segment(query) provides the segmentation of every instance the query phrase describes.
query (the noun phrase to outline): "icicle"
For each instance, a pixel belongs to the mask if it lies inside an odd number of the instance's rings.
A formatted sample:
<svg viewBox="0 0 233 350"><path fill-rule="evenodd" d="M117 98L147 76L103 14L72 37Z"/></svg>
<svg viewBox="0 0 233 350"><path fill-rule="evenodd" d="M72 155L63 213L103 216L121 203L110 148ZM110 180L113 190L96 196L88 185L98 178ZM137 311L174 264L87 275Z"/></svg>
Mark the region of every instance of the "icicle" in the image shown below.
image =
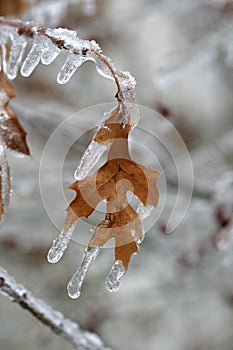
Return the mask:
<svg viewBox="0 0 233 350"><path fill-rule="evenodd" d="M111 270L106 280L105 281L105 285L108 291L111 292L117 292L120 286L120 284L126 272L126 271L121 260L117 260L113 265Z"/></svg>
<svg viewBox="0 0 233 350"><path fill-rule="evenodd" d="M67 231L63 231L59 234L58 238L53 241L53 244L48 253L47 258L50 263L56 263L60 260L64 253L68 245L71 238L73 232L75 228L75 225L74 225Z"/></svg>
<svg viewBox="0 0 233 350"><path fill-rule="evenodd" d="M98 161L102 155L107 149L107 146L99 143L93 140L89 145L81 160L80 164L77 169L75 173L75 179L77 180L81 180L85 178Z"/></svg>
<svg viewBox="0 0 233 350"><path fill-rule="evenodd" d="M70 53L66 61L62 67L57 77L57 82L60 84L64 84L68 82L69 80L73 75L77 69L81 66L84 61L85 60L83 56L80 56L76 54Z"/></svg>
<svg viewBox="0 0 233 350"><path fill-rule="evenodd" d="M12 33L11 35L11 39L12 43L11 46L10 55L7 68L7 74L10 79L15 79L17 75L20 63L21 63L23 56L27 43L26 39L22 36L20 36L16 33Z"/></svg>
<svg viewBox="0 0 233 350"><path fill-rule="evenodd" d="M44 47L42 50L41 60L42 64L47 65L51 64L57 57L59 55L60 51L60 49L48 38L44 37Z"/></svg>
<svg viewBox="0 0 233 350"><path fill-rule="evenodd" d="M81 288L86 275L90 267L98 255L100 251L100 247L95 247L89 251L87 249L85 252L82 263L80 267L73 276L69 282L67 286L68 294L71 298L75 299L79 297L81 293Z"/></svg>
<svg viewBox="0 0 233 350"><path fill-rule="evenodd" d="M95 63L96 69L99 74L106 78L110 78L108 79L114 80L114 77L111 71L105 63L97 57L95 56L93 56L93 60ZM110 63L112 67L114 67L112 62L111 62L109 58L105 57L106 60Z"/></svg>
<svg viewBox="0 0 233 350"><path fill-rule="evenodd" d="M22 76L26 77L30 76L33 71L39 63L41 58L44 41L43 36L42 38L39 34L34 40L32 47L27 56L21 68L21 72Z"/></svg>

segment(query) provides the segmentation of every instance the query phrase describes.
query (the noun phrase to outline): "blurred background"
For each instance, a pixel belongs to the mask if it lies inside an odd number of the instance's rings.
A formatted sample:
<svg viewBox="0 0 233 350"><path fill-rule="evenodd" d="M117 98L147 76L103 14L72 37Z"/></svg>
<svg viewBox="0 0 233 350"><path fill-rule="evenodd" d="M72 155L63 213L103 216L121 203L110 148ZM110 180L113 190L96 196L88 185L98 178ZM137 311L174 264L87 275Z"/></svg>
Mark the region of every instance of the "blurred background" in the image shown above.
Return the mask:
<svg viewBox="0 0 233 350"><path fill-rule="evenodd" d="M144 350L233 350L233 342L233 159L233 1L221 0L48 0L0 0L0 15L31 20L50 27L60 26L75 29L81 38L97 40L104 53L112 58L116 66L123 70L129 70L137 81L137 103L161 113L161 117L173 124L182 137L191 155L194 172L194 189L191 204L183 221L171 235L166 235L164 227L177 195L177 176L174 172L174 164L160 145L152 144L149 138L144 141L158 159L166 179L167 191L165 206L157 222L147 234L138 255L132 258L129 270L118 293L111 294L105 290L104 281L112 263L114 251L105 248L89 272L80 298L75 302L67 297L66 284L81 262L84 247L75 242L71 243L62 261L56 265L50 265L46 259L47 252L58 231L46 213L41 199L39 185L39 168L42 153L50 134L70 115L90 106L114 101L115 87L112 82L99 76L91 63L85 63L65 86L56 84L56 76L67 55L61 55L49 66L38 66L30 78L18 77L12 82L18 96L11 102L11 107L27 130L32 157L18 159L9 155L12 174L12 193L10 205L1 227L0 236L0 265L35 294L79 323L84 328L98 333L112 349ZM55 335L4 297L0 297L0 349L5 350L72 349L71 345ZM73 173L94 132L94 128L77 141L70 150L63 168L64 188L74 181ZM56 170L59 165L59 146L52 156L43 186L48 191L51 202L56 202ZM66 143L77 132L72 128L64 128L59 142ZM136 156L150 166L150 161L143 149L137 148ZM63 207L58 214L63 222L65 215ZM67 198L71 199L73 195L66 191Z"/></svg>

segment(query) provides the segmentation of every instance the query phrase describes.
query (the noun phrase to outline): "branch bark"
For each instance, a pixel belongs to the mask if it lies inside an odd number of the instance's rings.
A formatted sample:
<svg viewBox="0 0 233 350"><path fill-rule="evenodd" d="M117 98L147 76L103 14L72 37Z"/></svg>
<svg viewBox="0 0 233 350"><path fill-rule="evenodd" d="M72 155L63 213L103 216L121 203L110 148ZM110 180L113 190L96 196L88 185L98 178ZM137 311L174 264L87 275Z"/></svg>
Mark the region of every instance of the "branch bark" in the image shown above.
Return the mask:
<svg viewBox="0 0 233 350"><path fill-rule="evenodd" d="M53 333L62 337L70 343L76 350L111 350L105 346L99 336L84 330L81 330L78 324L65 317L61 312L53 309L43 301L37 298L23 286L17 283L14 278L9 275L6 270L0 267L0 294L4 295L24 309L28 311L39 321L46 326L50 328Z"/></svg>

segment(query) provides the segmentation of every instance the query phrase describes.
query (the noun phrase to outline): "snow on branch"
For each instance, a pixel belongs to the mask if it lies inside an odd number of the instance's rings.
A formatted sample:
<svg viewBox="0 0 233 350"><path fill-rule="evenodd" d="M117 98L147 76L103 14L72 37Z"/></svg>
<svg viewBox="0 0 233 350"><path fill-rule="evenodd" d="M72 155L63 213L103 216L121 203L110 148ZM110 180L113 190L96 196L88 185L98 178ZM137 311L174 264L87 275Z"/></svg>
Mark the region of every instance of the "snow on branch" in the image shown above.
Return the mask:
<svg viewBox="0 0 233 350"><path fill-rule="evenodd" d="M4 295L24 309L30 312L35 318L48 327L57 335L59 335L69 342L76 350L111 350L105 346L100 338L96 334L81 330L78 324L65 317L62 313L53 309L43 301L37 298L23 286L17 283L7 272L7 271L0 267L0 294Z"/></svg>

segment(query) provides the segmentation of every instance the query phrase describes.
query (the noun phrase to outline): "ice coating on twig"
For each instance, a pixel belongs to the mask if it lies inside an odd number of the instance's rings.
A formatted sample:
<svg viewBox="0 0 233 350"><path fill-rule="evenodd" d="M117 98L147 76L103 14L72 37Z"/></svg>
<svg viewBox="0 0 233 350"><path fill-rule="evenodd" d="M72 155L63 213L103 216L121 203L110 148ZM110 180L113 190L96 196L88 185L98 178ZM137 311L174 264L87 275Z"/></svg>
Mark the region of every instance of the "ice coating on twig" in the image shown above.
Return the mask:
<svg viewBox="0 0 233 350"><path fill-rule="evenodd" d="M56 263L60 260L68 246L70 240L73 232L75 228L75 225L73 225L70 229L66 231L62 231L59 235L53 242L53 244L48 253L47 258L50 263Z"/></svg>
<svg viewBox="0 0 233 350"><path fill-rule="evenodd" d="M105 285L108 291L111 292L117 292L120 286L120 284L126 272L126 270L121 260L117 260L113 265L109 274L105 281Z"/></svg>
<svg viewBox="0 0 233 350"><path fill-rule="evenodd" d="M93 60L95 63L96 69L98 73L104 77L109 79L114 80L114 77L111 70L109 68L100 58L96 57L93 54ZM113 62L107 57L102 55L110 64L113 69L114 67Z"/></svg>
<svg viewBox="0 0 233 350"><path fill-rule="evenodd" d="M140 114L138 106L135 102L135 93L136 81L134 77L128 72L120 72L119 74L120 78L119 80L120 84L123 101L122 100L121 109L122 113L125 117L124 123L130 123L133 127L137 126L138 123L140 118Z"/></svg>
<svg viewBox="0 0 233 350"><path fill-rule="evenodd" d="M85 51L85 53L89 50L94 50L100 52L101 52L100 46L93 40L90 41L81 39L78 37L76 31L69 30L65 28L59 28L51 29L49 28L45 30L46 35L47 35L55 39L57 39L63 42L63 46L71 52L80 54L81 56Z"/></svg>
<svg viewBox="0 0 233 350"><path fill-rule="evenodd" d="M96 164L102 155L107 149L108 147L97 142L93 140L89 145L82 158L80 164L77 169L75 173L75 179L78 180L83 180L88 174L91 170Z"/></svg>
<svg viewBox="0 0 233 350"><path fill-rule="evenodd" d="M72 298L75 299L79 297L81 293L81 288L87 273L90 268L90 267L100 252L100 248L99 247L95 247L90 250L86 250L80 267L72 277L67 286L68 295Z"/></svg>
<svg viewBox="0 0 233 350"><path fill-rule="evenodd" d="M70 53L60 71L57 77L57 82L60 84L66 84L76 71L82 64L85 60L83 56L76 55L72 53Z"/></svg>
<svg viewBox="0 0 233 350"><path fill-rule="evenodd" d="M7 74L10 79L15 79L17 75L19 67L21 63L23 56L27 43L26 39L22 36L20 36L16 33L11 33L10 37L11 39L11 47L10 54L7 67Z"/></svg>
<svg viewBox="0 0 233 350"><path fill-rule="evenodd" d="M72 347L77 350L111 350L104 345L102 341L97 335L86 330L82 330L78 324L64 316L60 311L54 309L42 300L37 298L28 290L7 273L7 271L0 267L0 294L7 297L12 301L29 312L39 321L43 323L45 326L50 328L53 333L58 334L70 343L69 349ZM66 348L65 344L62 348Z"/></svg>

